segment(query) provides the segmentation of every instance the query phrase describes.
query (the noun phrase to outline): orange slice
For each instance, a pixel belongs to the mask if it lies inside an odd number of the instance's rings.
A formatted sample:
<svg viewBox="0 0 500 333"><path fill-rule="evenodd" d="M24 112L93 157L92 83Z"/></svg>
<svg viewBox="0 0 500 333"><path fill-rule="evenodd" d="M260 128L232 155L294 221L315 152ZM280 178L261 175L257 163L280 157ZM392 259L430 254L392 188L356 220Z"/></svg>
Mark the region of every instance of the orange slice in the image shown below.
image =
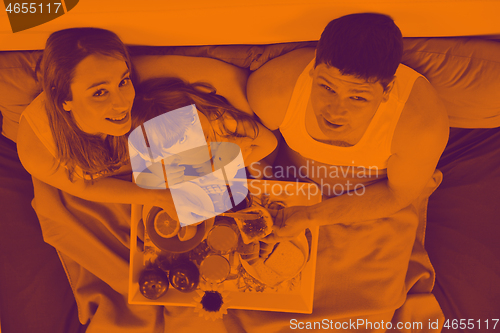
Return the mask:
<svg viewBox="0 0 500 333"><path fill-rule="evenodd" d="M196 235L197 231L197 226L192 225L188 225L184 227L181 227L177 235L180 241L187 241L191 239Z"/></svg>
<svg viewBox="0 0 500 333"><path fill-rule="evenodd" d="M155 217L154 224L154 228L158 235L164 238L171 238L177 235L180 229L180 225L179 222L173 219L164 211L160 211Z"/></svg>

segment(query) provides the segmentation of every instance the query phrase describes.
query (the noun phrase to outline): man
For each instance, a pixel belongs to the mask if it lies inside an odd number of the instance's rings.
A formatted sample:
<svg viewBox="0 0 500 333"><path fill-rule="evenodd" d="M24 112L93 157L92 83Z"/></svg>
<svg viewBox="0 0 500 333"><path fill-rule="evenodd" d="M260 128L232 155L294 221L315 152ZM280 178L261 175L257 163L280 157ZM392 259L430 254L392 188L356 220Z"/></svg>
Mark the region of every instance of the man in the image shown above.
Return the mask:
<svg viewBox="0 0 500 333"><path fill-rule="evenodd" d="M380 14L364 13L348 15L331 21L325 29L316 49L298 49L270 61L252 74L248 80L247 93L250 105L265 126L272 130L279 130L286 143L281 148L277 162L308 169L306 174L299 172L300 176L316 182L329 199L310 207L291 207L283 211L284 224L274 233L279 237L293 237L307 227L313 225L342 224L346 225L388 217L408 206L417 198L431 178L448 138L448 121L445 109L428 81L413 70L400 64L403 48L401 32L390 17ZM275 168L274 178L290 178L290 173L284 174L283 169Z"/></svg>
<svg viewBox="0 0 500 333"><path fill-rule="evenodd" d="M397 323L409 321L442 321L443 316L438 304L431 292L434 284L434 272L423 245L425 219L418 215L426 209L425 195L429 195L439 182L438 173L433 177L438 160L448 140L448 119L444 108L428 81L410 68L400 64L403 48L401 32L390 17L379 14L364 13L345 16L334 20L325 28L316 49L300 49L271 60L251 75L247 87L247 95L251 107L265 125L283 136L285 143L281 145L273 174L264 174L276 179L305 178L319 185L325 198L321 203L306 207L289 207L280 211L275 221L276 229L268 241L294 237L307 227L322 226L319 236L314 305L329 310L329 316L346 323L348 319Z"/></svg>

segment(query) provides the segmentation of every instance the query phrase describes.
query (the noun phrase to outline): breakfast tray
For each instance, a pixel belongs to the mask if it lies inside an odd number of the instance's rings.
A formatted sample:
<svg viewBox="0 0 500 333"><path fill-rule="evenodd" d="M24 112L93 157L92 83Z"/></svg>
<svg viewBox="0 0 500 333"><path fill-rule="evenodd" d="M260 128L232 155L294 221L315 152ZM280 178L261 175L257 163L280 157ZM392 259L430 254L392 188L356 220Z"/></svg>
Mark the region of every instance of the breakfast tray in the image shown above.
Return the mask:
<svg viewBox="0 0 500 333"><path fill-rule="evenodd" d="M267 286L260 282L250 274L248 265L240 265L235 269L238 277L222 282L223 289L229 293L227 308L302 313L312 313L319 227L310 227L306 232L309 251L308 260L300 273L291 279L285 281L274 287ZM194 299L197 294L196 292L184 293L170 287L167 293L158 299L152 300L145 297L140 293L138 281L141 273L145 268L145 264L151 253L151 242L144 230L143 218L147 212L143 210L145 206L133 205L132 212L129 283L128 303L133 304L180 306L195 306ZM321 202L321 194L316 184L309 183L289 182L261 180L248 180L248 189L254 199L258 202L264 197L270 202L280 201L289 206L307 206ZM138 236L145 234L142 241Z"/></svg>

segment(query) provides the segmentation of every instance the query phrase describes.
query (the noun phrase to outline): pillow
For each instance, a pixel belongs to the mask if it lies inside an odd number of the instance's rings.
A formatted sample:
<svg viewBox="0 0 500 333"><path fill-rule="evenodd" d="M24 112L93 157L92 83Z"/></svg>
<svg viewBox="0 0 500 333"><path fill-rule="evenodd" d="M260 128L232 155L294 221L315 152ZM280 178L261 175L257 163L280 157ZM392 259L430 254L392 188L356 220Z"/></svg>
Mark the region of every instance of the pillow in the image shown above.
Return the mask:
<svg viewBox="0 0 500 333"><path fill-rule="evenodd" d="M425 76L437 90L438 94L444 102L448 112L451 127L470 128L491 128L500 126L500 71L500 43L496 41L491 41L474 38L404 38L404 53L402 62Z"/></svg>
<svg viewBox="0 0 500 333"><path fill-rule="evenodd" d="M131 56L140 55L177 55L203 57L214 58L242 68L248 68L251 66L252 62L259 58L264 51L265 46L253 45L220 45L218 46L179 46L163 47L141 46L133 46L129 47Z"/></svg>
<svg viewBox="0 0 500 333"><path fill-rule="evenodd" d="M306 47L311 47L315 48L317 43L315 40L310 42L285 43L269 45L265 46L262 53L251 62L249 69L252 71L254 71L261 67L263 64L272 59L296 49Z"/></svg>
<svg viewBox="0 0 500 333"><path fill-rule="evenodd" d="M248 68L252 71L256 70L266 62L274 58L298 48L309 47L316 47L317 41L309 42L295 42L265 45L229 45L207 46L172 46L168 47L142 46L132 46L129 48L132 56L137 55L179 55L205 57L217 59L242 68Z"/></svg>
<svg viewBox="0 0 500 333"><path fill-rule="evenodd" d="M40 93L41 89L35 78L35 69L36 63L42 52L40 51L25 51L23 52L0 52L0 89L1 93L0 104L0 110L2 114L2 134L11 140L16 141L20 115L33 99Z"/></svg>
<svg viewBox="0 0 500 333"><path fill-rule="evenodd" d="M471 38L404 38L404 46L403 63L426 76L435 88L447 107L451 127L474 128L491 128L500 126L500 98L497 92L500 91L500 42ZM0 52L0 110L2 114L2 134L14 141L16 140L19 117L22 112L41 90L35 79L34 71L36 63L42 51ZM131 55L154 54L170 54L192 56L203 56L218 59L240 67L255 70L271 59L301 47L314 47L316 42L299 42L268 45L243 45L164 47L132 46Z"/></svg>

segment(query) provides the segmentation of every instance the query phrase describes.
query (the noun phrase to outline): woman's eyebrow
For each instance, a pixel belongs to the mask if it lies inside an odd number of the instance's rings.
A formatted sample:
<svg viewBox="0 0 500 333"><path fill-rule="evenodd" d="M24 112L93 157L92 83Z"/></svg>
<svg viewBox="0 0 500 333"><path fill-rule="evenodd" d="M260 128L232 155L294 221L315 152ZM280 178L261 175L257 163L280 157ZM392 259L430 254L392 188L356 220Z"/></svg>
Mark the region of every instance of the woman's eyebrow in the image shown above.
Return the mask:
<svg viewBox="0 0 500 333"><path fill-rule="evenodd" d="M93 84L86 89L89 90L100 85L105 84L109 84L109 81L100 81L102 82L98 82ZM121 78L123 79L123 77L124 77L130 73L130 70L128 69L122 74Z"/></svg>

